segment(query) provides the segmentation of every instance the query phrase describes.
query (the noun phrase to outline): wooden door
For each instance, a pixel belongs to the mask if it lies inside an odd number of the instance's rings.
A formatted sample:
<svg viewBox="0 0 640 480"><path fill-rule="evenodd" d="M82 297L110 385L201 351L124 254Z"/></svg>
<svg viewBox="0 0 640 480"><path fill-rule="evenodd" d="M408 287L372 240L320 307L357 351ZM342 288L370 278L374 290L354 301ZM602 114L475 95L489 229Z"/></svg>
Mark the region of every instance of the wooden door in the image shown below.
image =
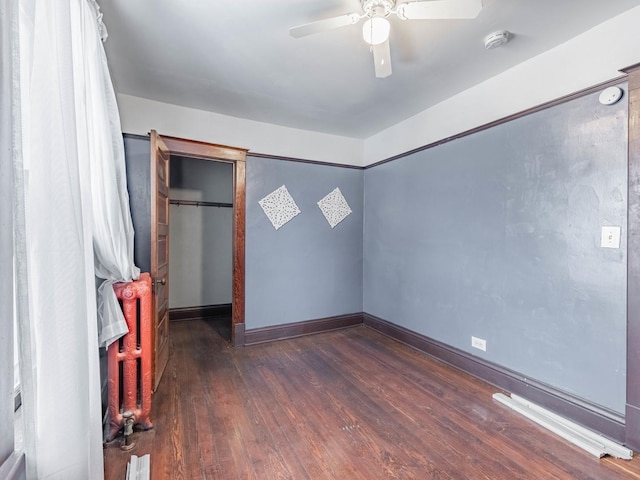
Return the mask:
<svg viewBox="0 0 640 480"><path fill-rule="evenodd" d="M245 184L246 168L245 163L248 150L239 148L213 144L163 135L162 139L172 155L234 163L234 208L233 249L233 288L232 311L232 345L237 346L244 346L245 342L244 334L245 290L245 242L246 188Z"/></svg>
<svg viewBox="0 0 640 480"><path fill-rule="evenodd" d="M168 310L169 288L169 172L170 153L161 137L153 129L151 135L151 274L153 285L153 305L154 313L153 317L154 351L153 383L155 392L159 383L167 363L169 354L168 330L169 326Z"/></svg>

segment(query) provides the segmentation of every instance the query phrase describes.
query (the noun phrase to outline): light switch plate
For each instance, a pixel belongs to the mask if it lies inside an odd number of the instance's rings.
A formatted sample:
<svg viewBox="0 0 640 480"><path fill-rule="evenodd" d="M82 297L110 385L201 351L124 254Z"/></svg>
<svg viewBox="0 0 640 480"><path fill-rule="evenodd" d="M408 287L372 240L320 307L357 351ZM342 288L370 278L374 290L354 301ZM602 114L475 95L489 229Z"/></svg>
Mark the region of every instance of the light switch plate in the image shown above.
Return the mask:
<svg viewBox="0 0 640 480"><path fill-rule="evenodd" d="M617 226L602 226L601 233L601 247L618 249L620 247L621 227Z"/></svg>

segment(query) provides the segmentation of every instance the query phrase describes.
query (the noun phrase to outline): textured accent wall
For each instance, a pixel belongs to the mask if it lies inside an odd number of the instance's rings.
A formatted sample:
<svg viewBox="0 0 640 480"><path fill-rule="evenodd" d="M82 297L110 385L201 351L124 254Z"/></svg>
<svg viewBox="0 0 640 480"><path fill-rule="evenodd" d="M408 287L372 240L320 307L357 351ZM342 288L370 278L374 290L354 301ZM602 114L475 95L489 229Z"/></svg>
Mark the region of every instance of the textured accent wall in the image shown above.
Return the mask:
<svg viewBox="0 0 640 480"><path fill-rule="evenodd" d="M626 315L627 107L626 99L613 106L600 106L595 93L467 137L365 171L365 190L363 306L366 312L471 353L623 414L625 401ZM601 225L621 225L623 241L620 250L599 247ZM471 348L471 335L487 340L487 353Z"/></svg>
<svg viewBox="0 0 640 480"><path fill-rule="evenodd" d="M247 159L246 189L247 193L246 236L246 303L245 322L248 329L329 317L362 311L362 247L363 175L361 170L253 157L249 155ZM276 231L257 202L284 184L302 212ZM332 229L316 203L337 187L341 189L353 212Z"/></svg>

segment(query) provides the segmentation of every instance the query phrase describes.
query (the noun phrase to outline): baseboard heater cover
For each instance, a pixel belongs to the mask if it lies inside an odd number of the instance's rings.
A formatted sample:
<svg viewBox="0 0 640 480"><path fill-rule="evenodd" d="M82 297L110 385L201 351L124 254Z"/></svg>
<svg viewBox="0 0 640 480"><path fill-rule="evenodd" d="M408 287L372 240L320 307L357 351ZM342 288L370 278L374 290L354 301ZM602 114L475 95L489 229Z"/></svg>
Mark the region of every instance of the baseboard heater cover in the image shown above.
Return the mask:
<svg viewBox="0 0 640 480"><path fill-rule="evenodd" d="M0 463L0 479L7 480L26 480L26 462L24 453L18 453L14 452L2 463Z"/></svg>
<svg viewBox="0 0 640 480"><path fill-rule="evenodd" d="M525 399L513 394L509 397L501 393L497 393L492 396L498 402L503 404L561 437L599 458L609 455L616 458L630 460L633 455L633 451L618 444L597 433L583 427L540 406L532 403Z"/></svg>
<svg viewBox="0 0 640 480"><path fill-rule="evenodd" d="M132 455L130 461L127 465L126 480L150 480L150 454L146 454L145 456L139 457L135 455Z"/></svg>

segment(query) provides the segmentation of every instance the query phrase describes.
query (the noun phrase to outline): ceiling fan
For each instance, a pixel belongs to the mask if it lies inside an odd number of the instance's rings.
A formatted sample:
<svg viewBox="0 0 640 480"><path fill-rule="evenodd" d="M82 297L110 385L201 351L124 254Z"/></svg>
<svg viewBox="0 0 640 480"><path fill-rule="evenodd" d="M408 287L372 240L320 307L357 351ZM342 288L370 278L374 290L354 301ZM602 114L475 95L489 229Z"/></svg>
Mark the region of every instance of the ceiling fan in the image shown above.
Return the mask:
<svg viewBox="0 0 640 480"><path fill-rule="evenodd" d="M290 35L297 38L358 23L362 18L367 18L363 26L363 39L369 45L374 58L375 74L377 78L384 78L392 74L389 42L390 24L387 18L392 14L403 20L463 19L471 19L476 17L482 9L482 0L422 0L396 3L396 0L360 0L363 13L352 13L313 22L290 28Z"/></svg>

